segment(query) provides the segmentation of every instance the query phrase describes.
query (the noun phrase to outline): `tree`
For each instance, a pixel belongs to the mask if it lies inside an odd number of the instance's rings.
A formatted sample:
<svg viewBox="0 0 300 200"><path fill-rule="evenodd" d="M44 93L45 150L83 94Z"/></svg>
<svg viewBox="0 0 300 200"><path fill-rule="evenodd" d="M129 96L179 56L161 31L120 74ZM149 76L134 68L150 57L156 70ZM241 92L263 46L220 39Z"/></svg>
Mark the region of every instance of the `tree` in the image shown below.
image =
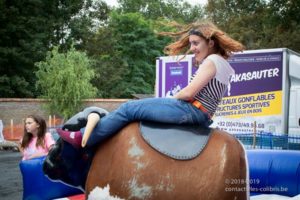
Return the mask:
<svg viewBox="0 0 300 200"><path fill-rule="evenodd" d="M173 20L180 21L185 23L194 21L198 18L202 18L204 15L204 10L199 3L199 5L193 6L188 3L184 1L178 0L122 0L118 0L119 5L120 5L118 10L122 13L139 13L143 15L147 19L151 19L155 20L160 18L163 19Z"/></svg>
<svg viewBox="0 0 300 200"><path fill-rule="evenodd" d="M47 47L49 36L46 24L47 24L47 20L41 17L43 11L41 2L37 1L31 1L27 2L19 1L5 1L1 0L0 3L0 76L0 97L29 97L34 95L34 90L32 90L35 80L35 76L33 76L34 67L34 62L43 58L44 53L47 49Z"/></svg>
<svg viewBox="0 0 300 200"><path fill-rule="evenodd" d="M38 80L36 86L41 89L42 93L41 97L50 100L49 104L47 105L47 109L52 113L61 113L65 119L76 113L81 108L83 99L95 97L97 89L89 82L94 78L95 74L91 67L91 61L85 53L77 51L73 47L66 53L58 53L58 46L55 46L52 51L47 54L46 60L36 63L38 70L36 73Z"/></svg>
<svg viewBox="0 0 300 200"><path fill-rule="evenodd" d="M208 18L212 19L215 23L219 25L221 29L222 29L235 39L241 42L245 45L247 49L254 49L261 48L261 39L265 37L263 29L264 29L264 20L266 12L266 6L265 1L261 0L248 0L244 1L240 0L215 0L217 1L208 0L206 11Z"/></svg>
<svg viewBox="0 0 300 200"><path fill-rule="evenodd" d="M300 11L300 2L296 0L273 0L269 1L263 0L208 0L208 5L205 7L207 16L220 26L222 29L234 38L240 41L249 49L279 48L286 47L300 52L300 40L298 36L300 33L300 19L298 14Z"/></svg>
<svg viewBox="0 0 300 200"><path fill-rule="evenodd" d="M300 52L300 15L299 17L300 9L300 1L296 0L271 0L268 5L267 10L265 21L265 33L266 37L262 42L263 45L269 48L280 47L286 47L298 52Z"/></svg>
<svg viewBox="0 0 300 200"><path fill-rule="evenodd" d="M120 97L120 91L119 87L122 83L124 75L128 73L127 71L127 67L122 60L121 52L116 49L117 41L114 32L109 28L105 27L101 27L95 35L87 42L86 49L89 56L95 60L93 67L97 76L93 81L93 84L98 88L98 92L97 97L108 98L114 97L112 98Z"/></svg>
<svg viewBox="0 0 300 200"><path fill-rule="evenodd" d="M133 13L120 14L113 12L110 17L109 23L105 27L101 27L93 39L89 43L88 49L89 55L93 57L98 62L94 69L99 76L94 82L99 91L98 95L105 98L109 97L120 98L130 98L133 93L137 93L152 94L154 89L155 77L155 58L162 55L162 51L167 41L154 33L154 26L151 20L146 20L141 14Z"/></svg>
<svg viewBox="0 0 300 200"><path fill-rule="evenodd" d="M75 43L76 45L76 49L80 49L84 50L86 47L86 42L91 38L92 38L95 33L99 27L104 26L107 22L110 11L111 11L107 4L103 1L93 1L89 0L84 2L84 4L79 12L68 20L66 27L68 27L68 35L64 39L64 46L67 51L71 45Z"/></svg>
<svg viewBox="0 0 300 200"><path fill-rule="evenodd" d="M97 16L97 19L104 20L107 15L108 9L106 4L101 1L97 5L91 0L75 0L71 1L53 0L30 0L26 1L10 0L8 1L0 0L0 97L35 97L40 94L33 86L36 81L36 77L32 75L37 69L34 64L44 59L48 50L54 45L58 45L67 51L73 41L78 44L91 34L93 17ZM97 10L90 10L96 6Z"/></svg>

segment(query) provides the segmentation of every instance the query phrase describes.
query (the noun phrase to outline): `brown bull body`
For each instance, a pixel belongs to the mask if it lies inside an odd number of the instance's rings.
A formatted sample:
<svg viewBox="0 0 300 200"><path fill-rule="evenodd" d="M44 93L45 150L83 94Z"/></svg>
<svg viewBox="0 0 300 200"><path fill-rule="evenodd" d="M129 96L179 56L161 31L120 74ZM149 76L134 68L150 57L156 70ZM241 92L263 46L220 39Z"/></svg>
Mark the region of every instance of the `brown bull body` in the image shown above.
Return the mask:
<svg viewBox="0 0 300 200"><path fill-rule="evenodd" d="M189 200L244 200L248 198L247 185L247 166L245 153L243 148L239 142L233 137L225 132L214 129L206 146L197 158L185 161L172 159L158 152L146 143L139 132L139 127L137 122L130 124L124 128L116 135L105 142L100 146L95 155L86 182L86 196L97 186L101 187L110 186L110 193L124 199L153 199L172 200L176 199Z"/></svg>

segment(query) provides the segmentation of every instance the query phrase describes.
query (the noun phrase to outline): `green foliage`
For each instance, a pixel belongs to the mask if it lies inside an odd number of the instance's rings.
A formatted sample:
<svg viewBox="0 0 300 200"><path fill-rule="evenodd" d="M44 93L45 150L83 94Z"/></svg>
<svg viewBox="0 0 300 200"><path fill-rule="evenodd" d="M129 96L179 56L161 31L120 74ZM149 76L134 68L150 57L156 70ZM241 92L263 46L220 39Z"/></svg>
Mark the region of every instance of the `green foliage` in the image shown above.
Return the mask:
<svg viewBox="0 0 300 200"><path fill-rule="evenodd" d="M97 89L92 86L90 82L95 75L93 70L91 68L91 62L85 53L77 51L72 47L67 53L58 53L58 47L54 47L52 51L48 52L46 60L38 63L35 65L38 67L38 71L36 73L38 79L37 83L37 87L41 89L42 93L41 97L50 100L47 109L52 113L58 113L62 114L66 119L75 113L81 108L83 99L95 97Z"/></svg>
<svg viewBox="0 0 300 200"><path fill-rule="evenodd" d="M66 1L56 0L30 0L26 1L10 0L0 0L0 90L0 97L36 97L39 93L34 86L36 79L33 73L37 70L34 63L43 60L51 46L60 44L67 50L73 41L83 41L91 32L89 30L91 26L91 13L97 16L103 20L106 13L100 9L95 12L85 12L81 15L77 14L83 11L87 11L92 5L90 0L83 1L81 0ZM101 8L106 9L101 3ZM80 23L80 27L74 25Z"/></svg>
<svg viewBox="0 0 300 200"><path fill-rule="evenodd" d="M262 32L265 36L264 40L262 40L262 46L269 48L280 47L284 47L289 48L297 52L300 52L300 15L299 17L300 9L300 1L296 0L270 0L267 8L266 9L266 16L264 19L264 28Z"/></svg>
<svg viewBox="0 0 300 200"><path fill-rule="evenodd" d="M43 58L46 50L45 45L49 38L49 34L45 33L46 27L46 21L45 17L43 17L41 1L31 1L27 2L19 1L5 1L1 0L0 3L0 78L1 85L0 94L1 97L29 97L34 95L35 91L31 89L32 85L35 81L35 77L32 72L34 69L34 62Z"/></svg>
<svg viewBox="0 0 300 200"><path fill-rule="evenodd" d="M143 15L147 19L152 19L154 20L162 18L163 19L174 20L184 22L191 22L198 18L204 17L204 12L203 8L199 5L195 6L192 6L188 3L184 1L180 0L117 0L120 6L118 11L122 13L139 13Z"/></svg>
<svg viewBox="0 0 300 200"><path fill-rule="evenodd" d="M300 1L294 0L272 0L268 1L262 0L209 0L206 9L207 16L220 26L222 29L234 38L240 41L249 49L281 48L286 47L298 52L300 52L299 33L300 35L300 20L299 16L300 8Z"/></svg>
<svg viewBox="0 0 300 200"><path fill-rule="evenodd" d="M129 14L117 15L119 14L112 15L112 19L111 26L115 33L118 38L117 49L122 55L122 59L126 66L128 66L128 73L124 76L125 84L122 84L123 96L128 96L134 93L140 93L149 94L153 93L155 77L155 58L161 55L162 47L153 31L151 26L150 21L145 20L142 16L136 13L127 13Z"/></svg>
<svg viewBox="0 0 300 200"><path fill-rule="evenodd" d="M88 54L98 61L95 69L99 77L96 79L95 84L99 89L99 96L107 98L108 97L130 98L133 93L137 93L152 94L154 89L155 75L155 57L162 55L162 49L165 44L164 40L158 37L154 32L151 20L147 20L141 15L137 13L133 13L119 14L114 11L111 15L108 25L99 29L99 31L91 42Z"/></svg>
<svg viewBox="0 0 300 200"><path fill-rule="evenodd" d="M68 29L68 35L64 39L64 49L69 49L72 44L76 43L76 49L86 49L86 44L90 38L92 38L99 26L103 26L107 21L110 10L108 6L105 2L101 1L93 1L89 0L84 3L82 8L79 13L78 13L69 20L67 24Z"/></svg>
<svg viewBox="0 0 300 200"><path fill-rule="evenodd" d="M155 76L155 57L164 55L162 50L171 39L155 35L159 32L168 30L168 26L163 25L171 21L175 21L182 24L186 24L198 19L209 18L232 37L240 41L249 49L279 48L286 47L300 53L300 0L209 0L204 7L200 5L192 6L184 1L176 0L118 0L119 7L110 9L104 1L84 0L65 1L57 0L36 0L22 1L12 0L6 1L0 0L0 97L36 97L44 93L40 77L35 76L38 67L34 63L44 60L48 51L54 46L59 46L61 51L68 52L73 43L76 49L86 51L88 55L95 62L88 62L98 76L92 80L92 84L98 88L97 97L110 98L130 98L132 93L153 93ZM38 88L33 87L36 83L39 78ZM46 87L56 87L55 83ZM77 100L77 97L70 97Z"/></svg>

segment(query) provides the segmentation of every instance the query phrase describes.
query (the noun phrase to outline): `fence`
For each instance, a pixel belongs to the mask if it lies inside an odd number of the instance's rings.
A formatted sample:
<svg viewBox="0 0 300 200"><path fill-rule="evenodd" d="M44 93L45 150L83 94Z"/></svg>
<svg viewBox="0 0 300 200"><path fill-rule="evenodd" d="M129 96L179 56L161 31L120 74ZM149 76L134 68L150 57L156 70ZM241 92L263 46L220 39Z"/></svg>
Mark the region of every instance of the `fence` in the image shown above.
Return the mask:
<svg viewBox="0 0 300 200"><path fill-rule="evenodd" d="M24 124L15 124L13 119L10 120L10 125L6 126L3 128L3 132L4 140L11 141L18 141L22 138L24 131ZM58 118L54 115L49 115L48 120L46 120L48 129L52 129L50 128L55 127L58 125L62 124L62 119L60 118Z"/></svg>
<svg viewBox="0 0 300 200"><path fill-rule="evenodd" d="M238 139L239 139L246 149L273 149L292 150L300 150L300 135L296 135L278 134L263 132L259 132L261 133L251 134L232 134Z"/></svg>

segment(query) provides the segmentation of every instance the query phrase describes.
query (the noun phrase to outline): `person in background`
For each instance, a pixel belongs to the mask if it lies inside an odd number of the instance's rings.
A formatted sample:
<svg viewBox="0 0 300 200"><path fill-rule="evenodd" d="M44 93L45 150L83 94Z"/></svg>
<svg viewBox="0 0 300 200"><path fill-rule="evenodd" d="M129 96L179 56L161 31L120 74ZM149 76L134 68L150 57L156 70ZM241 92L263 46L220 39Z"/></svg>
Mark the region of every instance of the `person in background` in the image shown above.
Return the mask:
<svg viewBox="0 0 300 200"><path fill-rule="evenodd" d="M41 116L37 115L30 115L25 118L24 130L24 134L22 140L21 138L20 150L22 154L23 155L22 160L26 160L39 157L46 156L51 148L55 143L55 142L51 134L52 133L47 132L47 126L45 121Z"/></svg>

